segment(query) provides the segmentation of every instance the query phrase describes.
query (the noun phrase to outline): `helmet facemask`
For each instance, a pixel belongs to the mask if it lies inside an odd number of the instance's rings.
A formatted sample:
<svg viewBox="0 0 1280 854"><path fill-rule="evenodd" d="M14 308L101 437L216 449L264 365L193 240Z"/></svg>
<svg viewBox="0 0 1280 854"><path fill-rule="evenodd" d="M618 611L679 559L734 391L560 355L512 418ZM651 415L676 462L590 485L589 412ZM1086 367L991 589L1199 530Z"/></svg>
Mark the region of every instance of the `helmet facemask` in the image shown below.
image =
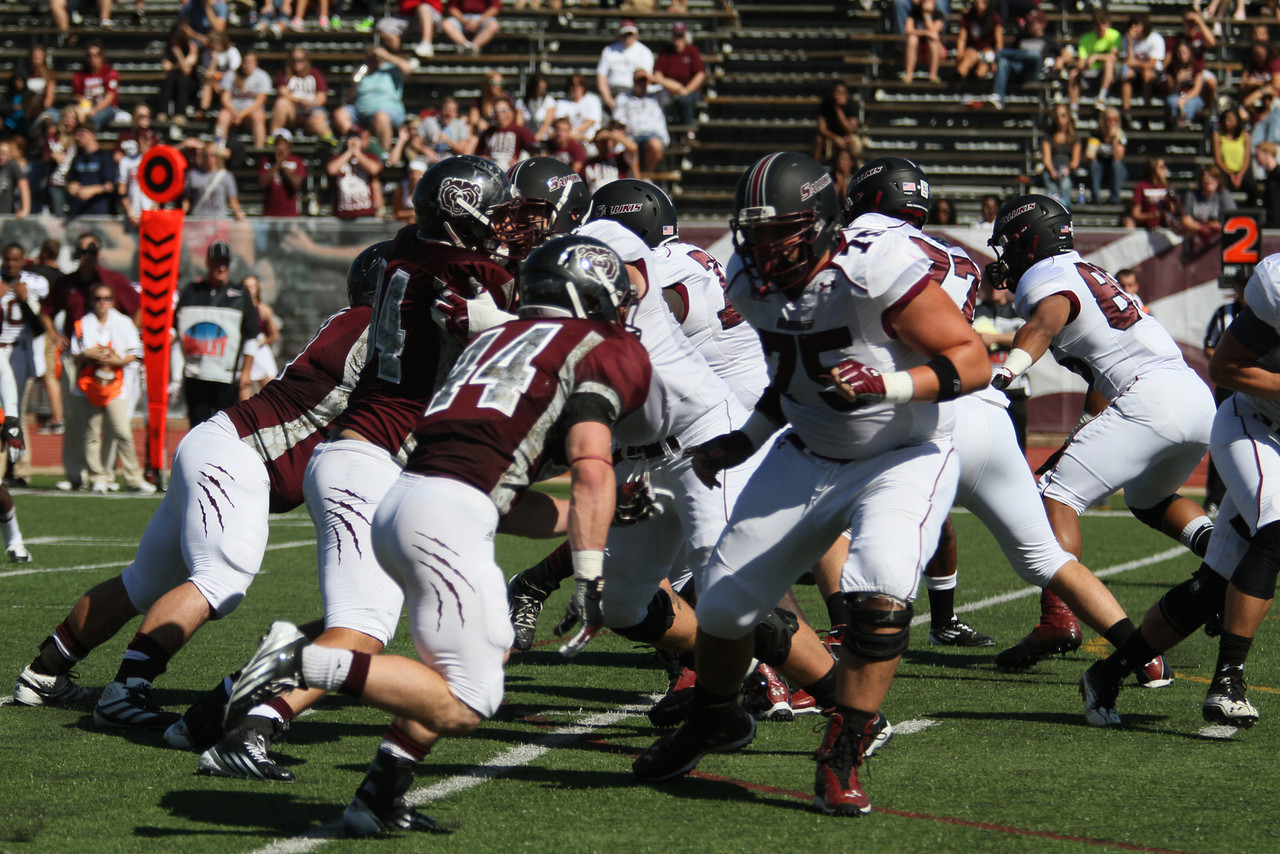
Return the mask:
<svg viewBox="0 0 1280 854"><path fill-rule="evenodd" d="M748 268L762 292L776 291L789 292L801 287L806 283L826 247L819 248L820 239L829 228L814 210L803 210L781 216L773 215L772 208L743 209L731 224L735 249L748 263Z"/></svg>

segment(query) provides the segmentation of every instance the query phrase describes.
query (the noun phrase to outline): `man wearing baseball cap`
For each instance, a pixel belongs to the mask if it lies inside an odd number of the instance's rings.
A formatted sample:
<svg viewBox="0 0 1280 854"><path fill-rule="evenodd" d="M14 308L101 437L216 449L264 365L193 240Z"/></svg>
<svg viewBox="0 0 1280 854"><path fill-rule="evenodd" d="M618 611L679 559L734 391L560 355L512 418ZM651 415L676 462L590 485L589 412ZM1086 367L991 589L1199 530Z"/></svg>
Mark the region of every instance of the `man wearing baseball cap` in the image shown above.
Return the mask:
<svg viewBox="0 0 1280 854"><path fill-rule="evenodd" d="M251 389L250 375L259 327L258 314L246 289L229 281L233 253L227 243L218 240L207 248L207 276L184 287L175 312L175 347L172 353L170 395L176 395L180 383L184 393L190 426L195 426L237 402L241 388Z"/></svg>
<svg viewBox="0 0 1280 854"><path fill-rule="evenodd" d="M614 108L616 95L631 90L636 70L643 70L649 74L654 68L653 52L639 41L637 24L632 19L623 19L619 27L619 40L607 46L602 52L597 69L597 84L604 106L611 112Z"/></svg>
<svg viewBox="0 0 1280 854"><path fill-rule="evenodd" d="M699 49L689 42L687 27L684 22L676 22L672 28L671 41L661 49L655 61L653 74L650 79L662 87L659 99L666 109L668 121L674 124L691 125L695 123L697 106L701 97L701 88L706 78L705 69Z"/></svg>

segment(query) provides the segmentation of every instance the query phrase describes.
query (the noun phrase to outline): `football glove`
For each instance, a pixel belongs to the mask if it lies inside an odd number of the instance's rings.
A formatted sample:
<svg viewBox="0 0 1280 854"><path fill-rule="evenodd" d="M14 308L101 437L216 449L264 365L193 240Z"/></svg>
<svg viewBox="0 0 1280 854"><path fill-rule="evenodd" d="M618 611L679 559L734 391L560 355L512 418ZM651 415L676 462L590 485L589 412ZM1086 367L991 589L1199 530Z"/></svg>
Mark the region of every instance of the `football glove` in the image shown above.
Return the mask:
<svg viewBox="0 0 1280 854"><path fill-rule="evenodd" d="M747 460L755 451L755 447L748 435L739 429L728 433L717 436L706 442L687 449L684 456L692 456L692 466L695 473L706 486L713 488L720 486L716 476L720 471L737 466Z"/></svg>
<svg viewBox="0 0 1280 854"><path fill-rule="evenodd" d="M990 385L994 388L1002 391L1008 388L1014 378L1014 373L1003 366L1000 366L993 369Z"/></svg>
<svg viewBox="0 0 1280 854"><path fill-rule="evenodd" d="M440 328L458 340L466 341L485 330L514 318L514 316L498 308L492 296L475 277L469 277L461 293L449 287L440 279L435 280L437 294L432 306L432 317Z"/></svg>
<svg viewBox="0 0 1280 854"><path fill-rule="evenodd" d="M602 576L592 579L576 579L573 599L564 619L556 628L557 634L562 634L561 627L566 633L570 626L571 610L576 617L582 621L581 627L575 636L560 647L560 652L564 657L572 658L582 651L590 641L603 627L603 618L601 602L604 582Z"/></svg>
<svg viewBox="0 0 1280 854"><path fill-rule="evenodd" d="M16 462L25 448L24 434L21 428L20 421L17 417L7 416L3 420L2 435L10 462Z"/></svg>
<svg viewBox="0 0 1280 854"><path fill-rule="evenodd" d="M909 401L914 396L914 382L906 371L891 372L887 374L853 359L844 359L831 369L831 378L839 394L852 403L867 405L885 402L898 403Z"/></svg>
<svg viewBox="0 0 1280 854"><path fill-rule="evenodd" d="M624 527L631 526L660 515L664 512L664 507L660 500L674 498L671 491L653 488L647 472L641 472L618 485L616 499L614 516L611 524L615 527Z"/></svg>

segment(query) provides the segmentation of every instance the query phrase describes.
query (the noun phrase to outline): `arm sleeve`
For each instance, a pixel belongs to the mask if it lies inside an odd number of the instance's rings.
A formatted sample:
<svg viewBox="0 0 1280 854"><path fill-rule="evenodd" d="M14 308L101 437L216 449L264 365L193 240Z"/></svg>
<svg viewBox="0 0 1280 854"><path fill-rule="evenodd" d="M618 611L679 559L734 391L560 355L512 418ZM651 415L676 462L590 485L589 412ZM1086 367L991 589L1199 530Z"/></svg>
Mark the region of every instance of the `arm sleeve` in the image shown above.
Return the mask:
<svg viewBox="0 0 1280 854"><path fill-rule="evenodd" d="M1266 323L1253 312L1251 308L1246 307L1236 317L1229 328L1234 337L1248 350L1259 355L1265 354L1280 344L1280 333L1274 328Z"/></svg>

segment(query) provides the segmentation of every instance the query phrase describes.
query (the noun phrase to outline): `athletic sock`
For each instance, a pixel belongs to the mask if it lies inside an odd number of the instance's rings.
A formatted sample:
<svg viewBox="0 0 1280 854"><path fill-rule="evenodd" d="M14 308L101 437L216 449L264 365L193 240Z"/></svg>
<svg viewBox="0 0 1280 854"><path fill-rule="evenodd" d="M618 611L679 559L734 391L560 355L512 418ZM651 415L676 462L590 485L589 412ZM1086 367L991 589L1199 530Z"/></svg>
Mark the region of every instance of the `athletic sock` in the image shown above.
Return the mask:
<svg viewBox="0 0 1280 854"><path fill-rule="evenodd" d="M1135 632L1135 628L1130 619L1126 617L1115 623L1103 633L1105 638L1118 650L1124 642Z"/></svg>
<svg viewBox="0 0 1280 854"><path fill-rule="evenodd" d="M307 686L328 691L338 691L346 695L358 698L363 692L371 661L371 655L346 649L331 648L309 645L302 648L301 667L303 678Z"/></svg>
<svg viewBox="0 0 1280 854"><path fill-rule="evenodd" d="M561 582L573 576L573 569L570 549L567 540L535 565L524 572L525 581L535 587L548 593L558 588Z"/></svg>
<svg viewBox="0 0 1280 854"><path fill-rule="evenodd" d="M801 689L813 696L819 708L825 710L836 706L836 685L837 679L836 674L837 668L833 665L824 676L809 685L801 686Z"/></svg>
<svg viewBox="0 0 1280 854"><path fill-rule="evenodd" d="M878 716L878 711L869 712L845 705L837 704L834 708L834 712L842 717L844 730L860 733L865 731L870 722Z"/></svg>
<svg viewBox="0 0 1280 854"><path fill-rule="evenodd" d="M1209 540L1214 528L1214 523L1206 514L1194 519L1185 526L1179 536L1179 541L1186 547L1199 557L1203 558L1207 551Z"/></svg>
<svg viewBox="0 0 1280 854"><path fill-rule="evenodd" d="M825 598L825 603L828 613L831 628L847 626L849 618L849 612L844 592L838 591Z"/></svg>
<svg viewBox="0 0 1280 854"><path fill-rule="evenodd" d="M419 763L430 753L431 746L415 740L404 730L393 723L386 730L379 748L380 752L385 752L398 759Z"/></svg>
<svg viewBox="0 0 1280 854"><path fill-rule="evenodd" d="M1092 665L1090 669L1103 679L1110 682L1120 682L1131 673L1136 671L1159 654L1146 640L1141 631L1137 630L1132 632L1120 645L1111 656Z"/></svg>
<svg viewBox="0 0 1280 854"><path fill-rule="evenodd" d="M0 528L6 548L18 547L23 545L23 539L16 518L16 512L12 507L6 512L0 513Z"/></svg>
<svg viewBox="0 0 1280 854"><path fill-rule="evenodd" d="M114 681L128 684L129 679L139 679L149 684L165 671L172 654L150 635L138 632L128 646Z"/></svg>
<svg viewBox="0 0 1280 854"><path fill-rule="evenodd" d="M73 666L89 654L90 648L81 643L64 621L57 626L52 634L42 642L39 653L31 664L33 670L44 675L60 676L69 672Z"/></svg>
<svg viewBox="0 0 1280 854"><path fill-rule="evenodd" d="M1254 639L1237 635L1224 631L1219 641L1219 654L1215 672L1219 673L1233 668L1242 670Z"/></svg>
<svg viewBox="0 0 1280 854"><path fill-rule="evenodd" d="M924 577L930 609L930 623L932 629L940 629L945 627L955 618L954 603L957 574L953 574L937 578L928 576Z"/></svg>

